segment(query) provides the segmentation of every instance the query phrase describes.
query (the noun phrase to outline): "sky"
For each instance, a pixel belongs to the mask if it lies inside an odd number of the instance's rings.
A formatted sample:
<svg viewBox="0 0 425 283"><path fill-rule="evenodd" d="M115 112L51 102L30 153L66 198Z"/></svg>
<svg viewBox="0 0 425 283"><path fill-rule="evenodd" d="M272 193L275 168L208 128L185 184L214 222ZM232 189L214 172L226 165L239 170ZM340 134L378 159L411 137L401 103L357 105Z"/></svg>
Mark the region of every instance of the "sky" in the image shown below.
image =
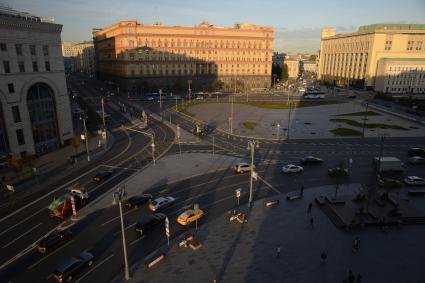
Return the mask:
<svg viewBox="0 0 425 283"><path fill-rule="evenodd" d="M279 52L294 53L310 53L317 52L320 46L320 32L323 27L335 27L338 33L344 33L356 31L359 26L377 23L425 23L425 0L291 0L212 0L208 1L192 0L0 0L0 3L5 4L16 10L27 12L40 16L53 17L55 22L63 25L62 40L76 42L92 39L91 32L93 28L107 27L121 20L134 19L145 24L159 22L165 25L193 26L205 21L215 25L224 26L232 26L236 23L245 22L274 27L275 35L274 50Z"/></svg>

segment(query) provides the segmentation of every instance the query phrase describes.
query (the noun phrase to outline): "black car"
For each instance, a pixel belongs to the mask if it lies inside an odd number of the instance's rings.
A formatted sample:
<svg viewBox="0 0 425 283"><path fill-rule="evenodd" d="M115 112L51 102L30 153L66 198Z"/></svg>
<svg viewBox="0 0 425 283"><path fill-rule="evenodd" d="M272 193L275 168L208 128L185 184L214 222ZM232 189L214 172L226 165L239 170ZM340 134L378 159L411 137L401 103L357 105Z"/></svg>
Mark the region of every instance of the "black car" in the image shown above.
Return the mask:
<svg viewBox="0 0 425 283"><path fill-rule="evenodd" d="M344 168L336 167L334 168L328 169L328 172L329 176L333 177L348 176L349 174L348 170Z"/></svg>
<svg viewBox="0 0 425 283"><path fill-rule="evenodd" d="M420 156L425 157L425 149L423 148L410 148L408 151L409 156Z"/></svg>
<svg viewBox="0 0 425 283"><path fill-rule="evenodd" d="M112 170L108 170L106 171L101 171L97 173L96 174L93 179L93 181L97 182L101 182L108 178L113 174Z"/></svg>
<svg viewBox="0 0 425 283"><path fill-rule="evenodd" d="M90 252L83 251L80 255L72 257L67 260L57 267L53 273L54 279L58 282L63 282L65 281L70 282L78 273L82 271L85 267L93 265L94 256Z"/></svg>
<svg viewBox="0 0 425 283"><path fill-rule="evenodd" d="M152 195L148 194L141 194L143 195L138 195L128 198L125 204L126 207L130 209L139 207L140 206L148 202L152 199Z"/></svg>
<svg viewBox="0 0 425 283"><path fill-rule="evenodd" d="M42 239L37 245L37 249L39 253L46 253L60 246L69 241L72 237L72 231L69 229L65 229L63 230L57 230L51 233Z"/></svg>
<svg viewBox="0 0 425 283"><path fill-rule="evenodd" d="M323 161L322 159L317 157L311 156L307 156L301 159L301 163L306 164L315 164L322 163Z"/></svg>
<svg viewBox="0 0 425 283"><path fill-rule="evenodd" d="M144 216L140 221L139 220L135 226L135 231L141 235L145 235L148 231L152 230L159 225L163 225L166 217L166 215L162 213L155 213Z"/></svg>

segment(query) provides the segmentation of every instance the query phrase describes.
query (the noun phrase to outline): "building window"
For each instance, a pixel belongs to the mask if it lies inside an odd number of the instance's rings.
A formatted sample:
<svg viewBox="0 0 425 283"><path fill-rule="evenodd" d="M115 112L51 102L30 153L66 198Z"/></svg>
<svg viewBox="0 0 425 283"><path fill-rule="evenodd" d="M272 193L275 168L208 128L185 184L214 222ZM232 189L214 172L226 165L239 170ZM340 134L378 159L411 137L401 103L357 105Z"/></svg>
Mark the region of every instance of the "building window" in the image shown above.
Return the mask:
<svg viewBox="0 0 425 283"><path fill-rule="evenodd" d="M12 106L12 111L15 124L16 123L22 122L21 121L20 113L19 109L19 106Z"/></svg>
<svg viewBox="0 0 425 283"><path fill-rule="evenodd" d="M36 61L33 61L32 64L33 68L33 72L38 72L38 65Z"/></svg>
<svg viewBox="0 0 425 283"><path fill-rule="evenodd" d="M30 47L30 53L32 56L36 56L36 47L37 46L33 45L28 46Z"/></svg>
<svg viewBox="0 0 425 283"><path fill-rule="evenodd" d="M43 45L43 54L44 56L48 56L49 54L49 50L48 45Z"/></svg>
<svg viewBox="0 0 425 283"><path fill-rule="evenodd" d="M50 71L50 62L49 61L45 61L45 69L46 71Z"/></svg>
<svg viewBox="0 0 425 283"><path fill-rule="evenodd" d="M9 61L3 61L4 72L6 73L10 73L10 66Z"/></svg>
<svg viewBox="0 0 425 283"><path fill-rule="evenodd" d="M15 93L14 88L14 84L13 83L9 83L8 86L8 90L10 94Z"/></svg>
<svg viewBox="0 0 425 283"><path fill-rule="evenodd" d="M16 133L18 144L19 145L24 145L25 143L24 135L23 130L24 129L19 129L15 131L17 132Z"/></svg>
<svg viewBox="0 0 425 283"><path fill-rule="evenodd" d="M21 62L18 62L19 72L23 73L24 71L25 73L25 66L23 61L19 61Z"/></svg>
<svg viewBox="0 0 425 283"><path fill-rule="evenodd" d="M18 55L22 55L22 44L15 44L15 48L17 56Z"/></svg>
<svg viewBox="0 0 425 283"><path fill-rule="evenodd" d="M7 51L7 47L5 43L0 43L0 51Z"/></svg>

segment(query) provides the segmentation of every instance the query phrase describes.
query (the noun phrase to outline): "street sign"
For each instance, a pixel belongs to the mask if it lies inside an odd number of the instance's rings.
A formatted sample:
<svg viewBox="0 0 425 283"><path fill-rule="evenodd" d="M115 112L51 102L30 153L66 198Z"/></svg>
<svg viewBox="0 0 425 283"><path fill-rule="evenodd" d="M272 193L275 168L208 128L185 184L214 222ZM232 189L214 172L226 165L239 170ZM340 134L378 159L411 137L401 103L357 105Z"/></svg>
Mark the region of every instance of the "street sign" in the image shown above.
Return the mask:
<svg viewBox="0 0 425 283"><path fill-rule="evenodd" d="M236 190L235 189L236 194L236 198L237 196L239 198L241 195L241 190L243 189L240 188Z"/></svg>
<svg viewBox="0 0 425 283"><path fill-rule="evenodd" d="M177 138L180 139L180 128L179 124L177 124L176 129Z"/></svg>
<svg viewBox="0 0 425 283"><path fill-rule="evenodd" d="M71 195L71 204L72 208L73 216L76 216L77 214L75 203L75 199L74 195Z"/></svg>
<svg viewBox="0 0 425 283"><path fill-rule="evenodd" d="M351 164L353 163L353 159L351 157L349 160L350 165Z"/></svg>
<svg viewBox="0 0 425 283"><path fill-rule="evenodd" d="M81 140L85 140L85 135L84 134L80 134L82 135L80 136Z"/></svg>
<svg viewBox="0 0 425 283"><path fill-rule="evenodd" d="M200 210L199 208L199 204L194 204L194 211L196 212Z"/></svg>
<svg viewBox="0 0 425 283"><path fill-rule="evenodd" d="M251 177L255 180L257 181L258 177L258 173L254 171L252 171Z"/></svg>
<svg viewBox="0 0 425 283"><path fill-rule="evenodd" d="M169 222L168 217L166 217L165 222L165 233L167 237L170 237Z"/></svg>

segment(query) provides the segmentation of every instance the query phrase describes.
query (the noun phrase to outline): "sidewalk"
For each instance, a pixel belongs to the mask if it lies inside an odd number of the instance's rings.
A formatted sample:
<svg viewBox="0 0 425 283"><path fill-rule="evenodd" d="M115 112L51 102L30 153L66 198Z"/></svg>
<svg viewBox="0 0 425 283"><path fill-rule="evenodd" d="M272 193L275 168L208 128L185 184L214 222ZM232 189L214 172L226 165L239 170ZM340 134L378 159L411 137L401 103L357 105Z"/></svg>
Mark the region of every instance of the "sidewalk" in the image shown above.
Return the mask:
<svg viewBox="0 0 425 283"><path fill-rule="evenodd" d="M176 242L171 242L172 246L163 260L150 269L145 269L143 261L130 267L131 278L130 282L200 282L221 282L340 282L346 280L350 269L356 274L361 274L364 282L420 282L425 276L423 269L425 243L422 236L425 231L425 226L404 226L400 229L390 227L385 231L377 229L367 229L356 234L337 229L314 203L311 215L314 220L314 229L310 225L310 217L307 213L308 204L317 196L325 194L333 194L335 186L323 186L305 189L303 200L287 201L284 194L280 198L280 205L268 208L264 207L263 200L257 201L248 216L249 221L243 225L230 222L226 213L217 219L202 226L194 237L203 244L201 249L179 248ZM349 194L358 189L359 183L341 187L339 194ZM357 253L352 251L352 242L355 235L360 236L360 247ZM321 254L325 251L327 255L326 262L321 261ZM114 282L125 282L121 273ZM279 256L276 252L280 246Z"/></svg>

